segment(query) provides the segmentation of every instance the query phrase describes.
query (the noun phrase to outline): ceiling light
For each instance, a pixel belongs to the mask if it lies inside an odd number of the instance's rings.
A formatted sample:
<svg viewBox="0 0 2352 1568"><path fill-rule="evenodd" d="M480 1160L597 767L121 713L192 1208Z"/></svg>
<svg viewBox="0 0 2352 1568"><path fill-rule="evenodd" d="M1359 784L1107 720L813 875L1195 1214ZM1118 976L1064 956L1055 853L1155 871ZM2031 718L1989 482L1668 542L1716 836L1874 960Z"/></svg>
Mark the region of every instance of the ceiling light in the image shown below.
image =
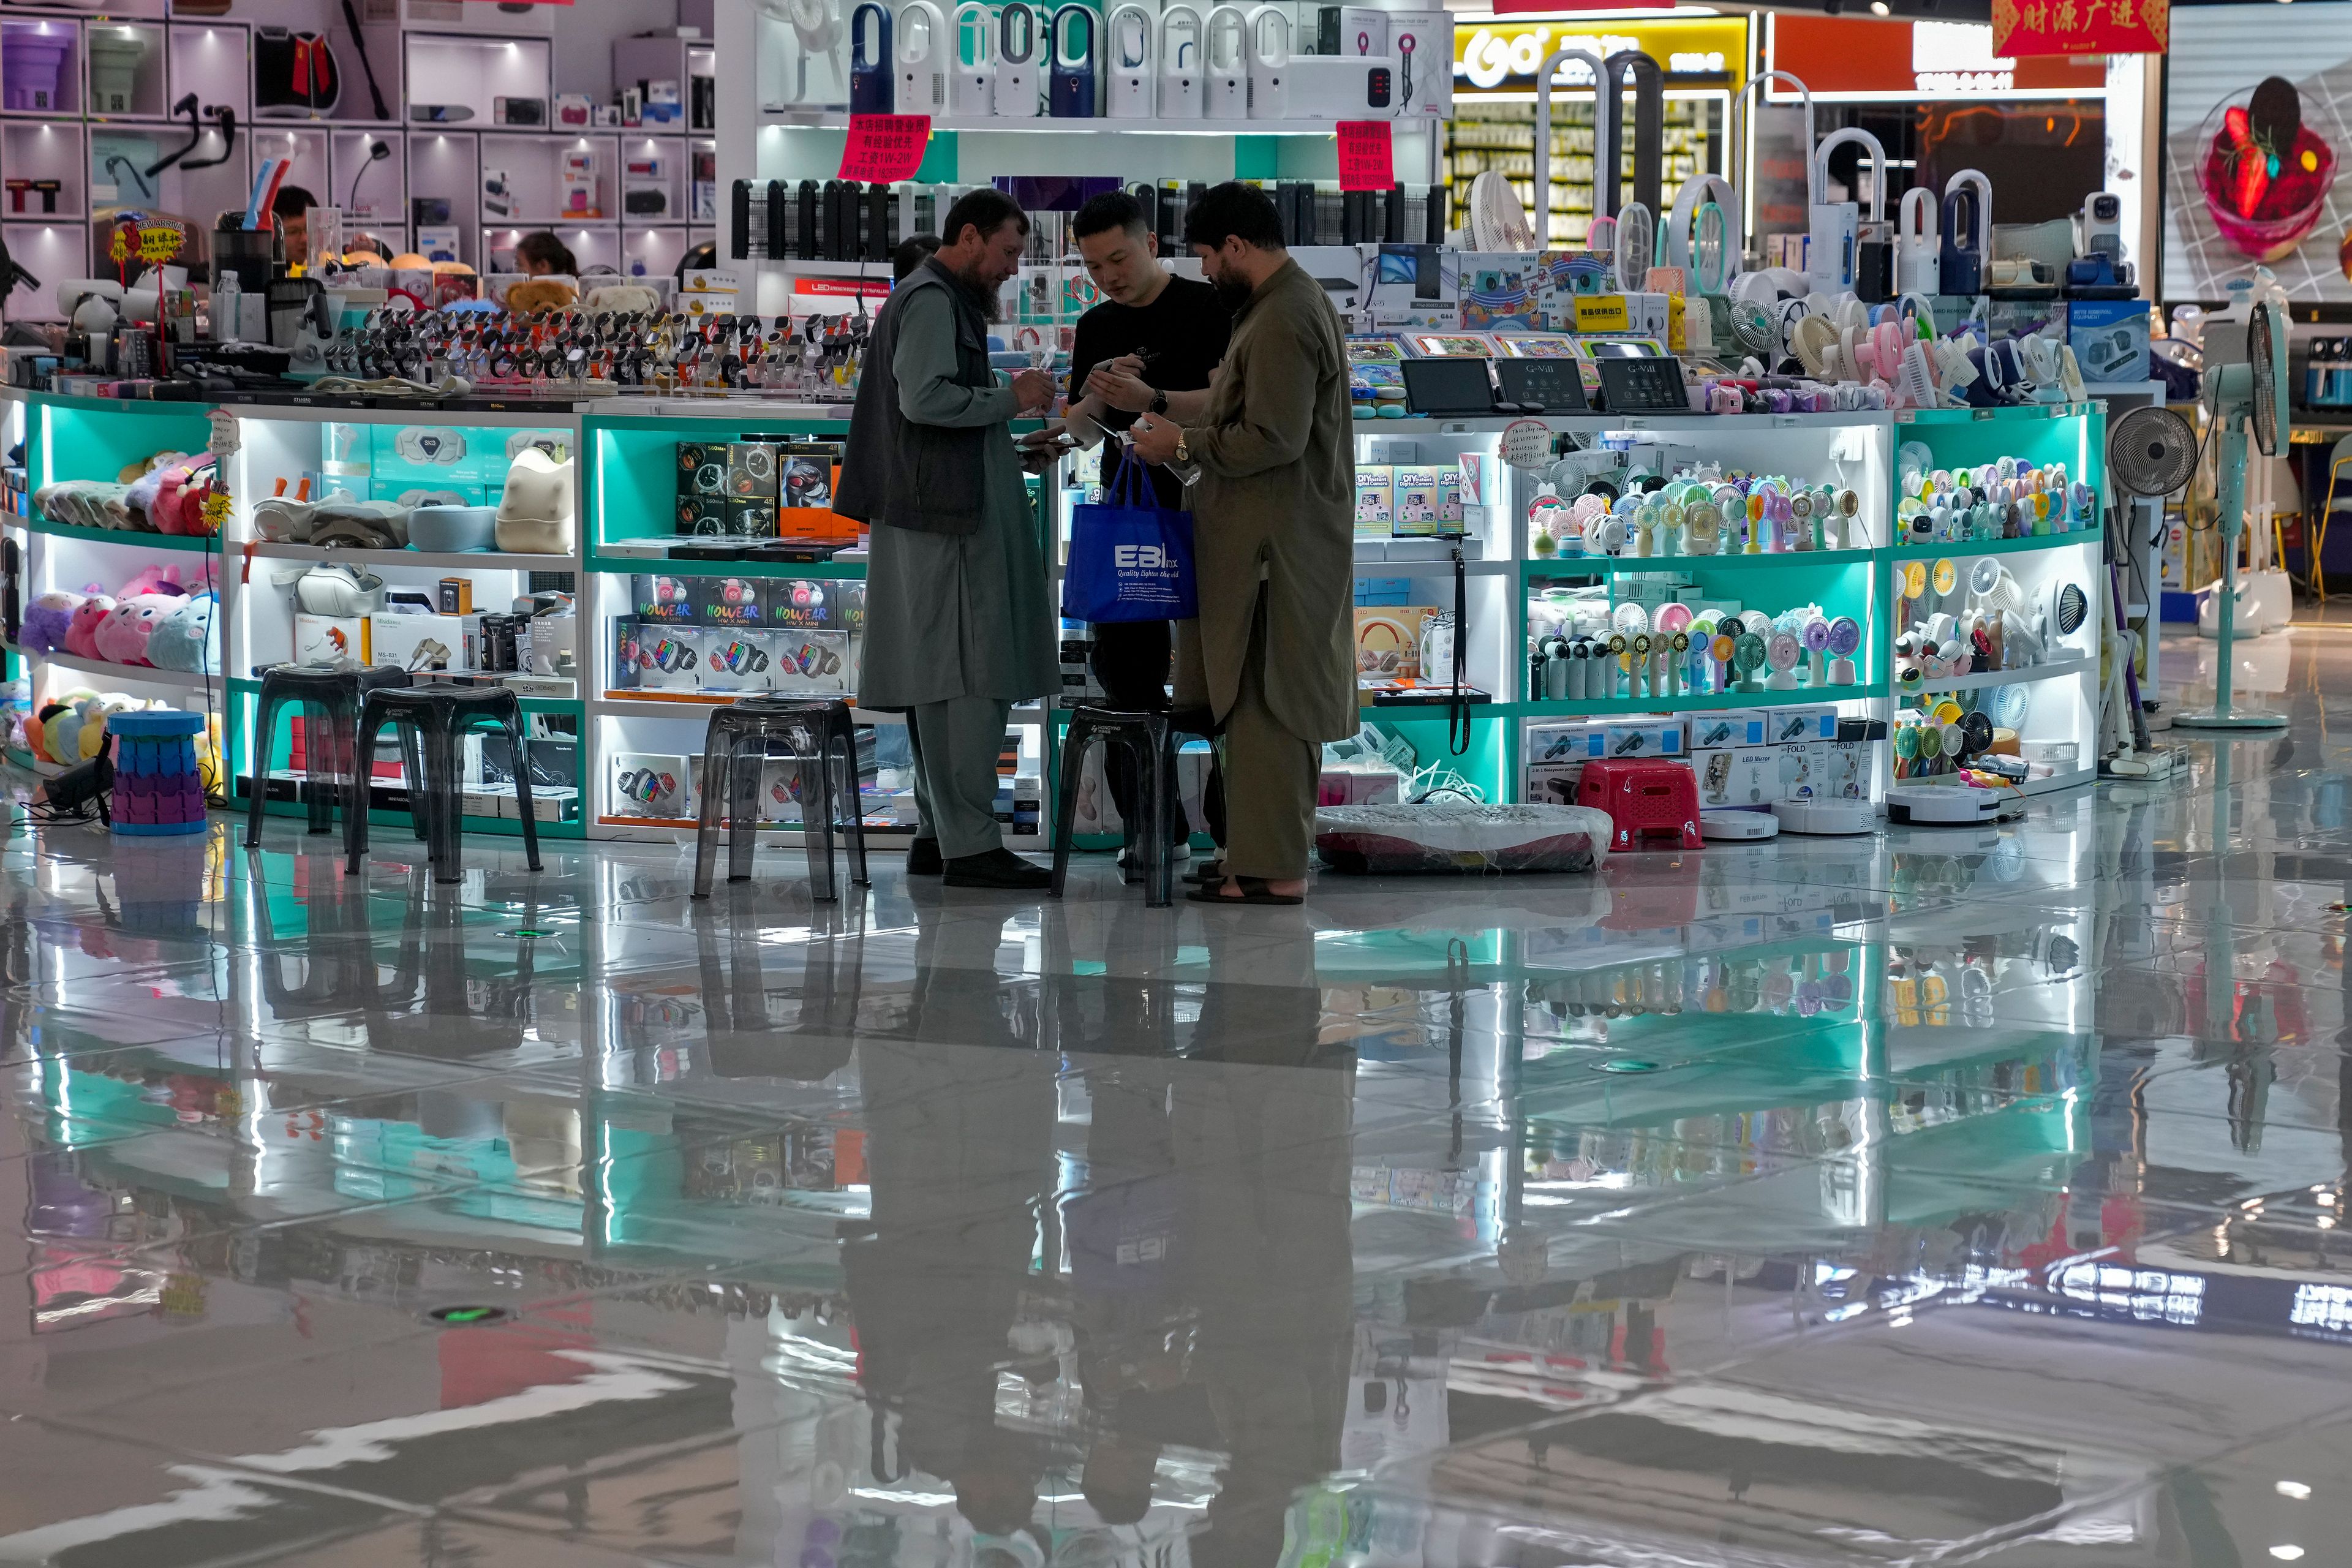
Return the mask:
<svg viewBox="0 0 2352 1568"><path fill-rule="evenodd" d="M1891 8L1885 0L1871 0L1870 9L1874 16L1882 17L1888 16L1891 13Z"/></svg>
<svg viewBox="0 0 2352 1568"><path fill-rule="evenodd" d="M2298 1545L2284 1544L2271 1547L2268 1553L2274 1559L2290 1562L2300 1560L2305 1554L2304 1549Z"/></svg>
<svg viewBox="0 0 2352 1568"><path fill-rule="evenodd" d="M2307 1484L2291 1480L2281 1480L2275 1483L2275 1490L2282 1496L2299 1500L2310 1498L2312 1488Z"/></svg>

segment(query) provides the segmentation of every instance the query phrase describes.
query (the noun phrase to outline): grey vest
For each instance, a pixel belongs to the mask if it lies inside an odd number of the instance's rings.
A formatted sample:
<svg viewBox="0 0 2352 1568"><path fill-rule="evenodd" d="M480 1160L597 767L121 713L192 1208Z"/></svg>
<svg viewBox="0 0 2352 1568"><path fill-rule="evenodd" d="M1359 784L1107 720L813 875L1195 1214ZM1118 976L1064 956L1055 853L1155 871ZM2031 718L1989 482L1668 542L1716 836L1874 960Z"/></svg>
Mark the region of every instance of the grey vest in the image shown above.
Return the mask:
<svg viewBox="0 0 2352 1568"><path fill-rule="evenodd" d="M893 363L901 302L925 288L945 290L953 307L957 338L957 384L979 389L997 384L988 362L986 324L935 258L930 258L898 285L878 315L862 368L834 510L860 522L962 536L979 531L982 517L985 443L993 427L950 428L921 425L907 419L901 409Z"/></svg>

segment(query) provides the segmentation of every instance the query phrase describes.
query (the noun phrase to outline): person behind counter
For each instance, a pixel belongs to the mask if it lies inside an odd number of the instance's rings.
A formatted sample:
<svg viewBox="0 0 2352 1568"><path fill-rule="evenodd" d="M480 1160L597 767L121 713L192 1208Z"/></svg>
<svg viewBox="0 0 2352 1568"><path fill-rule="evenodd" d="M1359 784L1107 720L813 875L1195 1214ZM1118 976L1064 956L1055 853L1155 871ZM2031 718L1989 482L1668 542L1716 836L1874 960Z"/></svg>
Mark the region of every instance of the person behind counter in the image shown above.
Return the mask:
<svg viewBox="0 0 2352 1568"><path fill-rule="evenodd" d="M517 270L527 277L560 276L576 279L580 276L579 265L573 253L551 231L541 230L523 236L517 245L515 252Z"/></svg>

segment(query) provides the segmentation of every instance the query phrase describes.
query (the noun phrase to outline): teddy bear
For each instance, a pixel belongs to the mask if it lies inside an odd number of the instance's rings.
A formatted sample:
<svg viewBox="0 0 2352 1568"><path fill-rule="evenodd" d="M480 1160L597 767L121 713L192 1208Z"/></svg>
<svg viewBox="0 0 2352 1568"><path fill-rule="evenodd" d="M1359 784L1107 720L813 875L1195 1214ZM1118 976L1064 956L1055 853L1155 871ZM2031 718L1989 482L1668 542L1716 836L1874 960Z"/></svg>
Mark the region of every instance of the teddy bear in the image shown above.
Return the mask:
<svg viewBox="0 0 2352 1568"><path fill-rule="evenodd" d="M152 635L164 615L183 602L184 595L147 594L121 599L95 629L92 639L100 658L118 664L145 666L150 664L148 650Z"/></svg>
<svg viewBox="0 0 2352 1568"><path fill-rule="evenodd" d="M116 600L104 594L92 594L73 611L64 640L64 651L75 657L94 659L102 658L97 648L95 638L98 627L115 607Z"/></svg>
<svg viewBox="0 0 2352 1568"><path fill-rule="evenodd" d="M73 616L86 595L60 589L37 595L25 607L20 628L20 645L33 654L46 657L62 648Z"/></svg>
<svg viewBox="0 0 2352 1568"><path fill-rule="evenodd" d="M562 309L572 305L577 297L572 284L553 278L533 278L516 281L507 288L504 302L509 311L519 314L535 310Z"/></svg>
<svg viewBox="0 0 2352 1568"><path fill-rule="evenodd" d="M154 627L146 653L154 667L198 674L217 674L220 668L221 651L214 618L217 599L206 592L184 598L165 613Z"/></svg>

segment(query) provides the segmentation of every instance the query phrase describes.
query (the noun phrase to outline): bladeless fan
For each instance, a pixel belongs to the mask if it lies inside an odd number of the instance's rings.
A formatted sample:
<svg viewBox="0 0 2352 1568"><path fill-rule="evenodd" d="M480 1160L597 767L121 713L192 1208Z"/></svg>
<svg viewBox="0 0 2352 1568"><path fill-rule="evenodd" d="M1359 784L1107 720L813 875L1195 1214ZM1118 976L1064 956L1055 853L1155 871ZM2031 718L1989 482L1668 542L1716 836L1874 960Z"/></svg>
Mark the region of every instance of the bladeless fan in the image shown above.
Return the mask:
<svg viewBox="0 0 2352 1568"><path fill-rule="evenodd" d="M2204 396L2209 416L2220 423L2221 433L2220 502L2223 570L2218 610L2216 694L2213 707L2175 716L2175 725L2214 730L2258 730L2284 728L2289 721L2283 715L2257 710L2236 710L2232 701L2238 541L2243 529L2247 451L2247 421L2252 421L2253 446L2265 458L2275 456L2287 438L2281 387L2285 378L2286 331L2266 301L2252 304L2247 323L2244 359L2217 363L2218 334L2208 326Z"/></svg>
<svg viewBox="0 0 2352 1568"><path fill-rule="evenodd" d="M2127 540L2131 510L2139 500L2167 498L2189 483L2199 457L2196 435L2187 417L2170 408L2147 405L2126 411L2110 428L2106 453L2108 481L2116 497L2116 531ZM2126 624L2123 599L2110 570L2110 623L2105 626L2107 679L2103 695L2103 731L2111 737L2101 763L2102 771L2115 777L2168 778L2178 763L2176 752L2152 747L2140 699L2134 661L2138 641Z"/></svg>
<svg viewBox="0 0 2352 1568"><path fill-rule="evenodd" d="M1595 85L1595 133L1597 144L1601 113L1598 87L1604 67L1599 55L1584 50L1561 47L1549 53L1538 67L1532 174L1535 207L1532 246L1513 248L1545 248L1549 247L1551 202L1549 167L1552 103L1558 70L1566 60L1583 60ZM1595 221L1612 215L1598 209L1599 182L1595 180Z"/></svg>

